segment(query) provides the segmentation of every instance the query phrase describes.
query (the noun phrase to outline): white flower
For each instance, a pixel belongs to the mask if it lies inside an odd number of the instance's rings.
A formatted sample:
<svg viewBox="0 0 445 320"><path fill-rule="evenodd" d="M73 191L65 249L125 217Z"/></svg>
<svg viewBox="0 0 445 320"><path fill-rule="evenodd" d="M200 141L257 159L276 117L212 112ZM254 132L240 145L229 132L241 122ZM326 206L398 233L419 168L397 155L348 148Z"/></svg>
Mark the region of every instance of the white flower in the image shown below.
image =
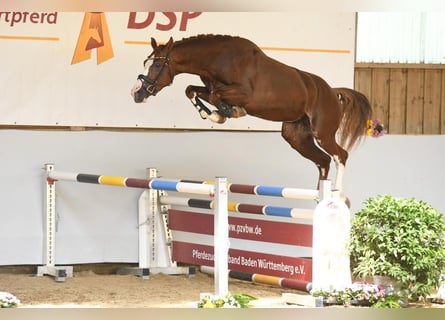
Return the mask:
<svg viewBox="0 0 445 320"><path fill-rule="evenodd" d="M12 308L16 307L20 304L20 300L15 297L15 296L8 292L0 292L0 307L3 308Z"/></svg>

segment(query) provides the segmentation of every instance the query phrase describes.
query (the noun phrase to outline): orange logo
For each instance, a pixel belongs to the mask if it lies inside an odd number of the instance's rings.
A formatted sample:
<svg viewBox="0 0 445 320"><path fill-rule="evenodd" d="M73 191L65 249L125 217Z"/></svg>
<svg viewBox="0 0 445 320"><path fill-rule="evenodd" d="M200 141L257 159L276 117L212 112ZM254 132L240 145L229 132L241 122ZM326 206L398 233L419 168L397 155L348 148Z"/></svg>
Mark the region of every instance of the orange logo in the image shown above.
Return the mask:
<svg viewBox="0 0 445 320"><path fill-rule="evenodd" d="M84 18L77 42L76 48L72 59L71 64L75 64L86 60L91 59L92 50L96 49L97 63L98 64L102 63L114 57L114 55L105 14L102 12L86 12Z"/></svg>

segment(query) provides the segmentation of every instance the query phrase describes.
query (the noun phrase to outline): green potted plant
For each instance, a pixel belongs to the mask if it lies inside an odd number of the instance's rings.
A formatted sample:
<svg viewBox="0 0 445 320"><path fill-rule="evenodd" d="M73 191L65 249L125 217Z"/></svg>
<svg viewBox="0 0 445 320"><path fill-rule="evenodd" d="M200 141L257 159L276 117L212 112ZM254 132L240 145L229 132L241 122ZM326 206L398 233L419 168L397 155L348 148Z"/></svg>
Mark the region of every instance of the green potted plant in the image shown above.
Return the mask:
<svg viewBox="0 0 445 320"><path fill-rule="evenodd" d="M436 289L440 283L442 274L445 274L445 224L443 215L425 202L413 199L401 198L385 195L367 199L364 206L352 219L351 228L351 237L349 247L351 267L354 276L364 279L368 279L377 276L383 276L390 279L397 285L385 285L396 294L402 294L411 301L423 300L430 295L432 290Z"/></svg>

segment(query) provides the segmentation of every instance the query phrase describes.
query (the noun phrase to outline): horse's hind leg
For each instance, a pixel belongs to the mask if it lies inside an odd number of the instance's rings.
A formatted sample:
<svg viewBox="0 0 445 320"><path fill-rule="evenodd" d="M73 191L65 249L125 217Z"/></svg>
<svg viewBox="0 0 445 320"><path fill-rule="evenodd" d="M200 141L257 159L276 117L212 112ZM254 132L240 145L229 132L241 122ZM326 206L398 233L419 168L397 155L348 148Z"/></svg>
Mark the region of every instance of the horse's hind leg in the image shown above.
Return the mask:
<svg viewBox="0 0 445 320"><path fill-rule="evenodd" d="M314 136L312 132L309 117L305 116L304 117L294 122L283 122L282 127L282 137L297 151L304 157L315 163L319 171L319 180L324 180L328 178L331 159L331 157L319 148L314 141Z"/></svg>
<svg viewBox="0 0 445 320"><path fill-rule="evenodd" d="M342 193L343 189L343 177L348 154L346 150L339 146L335 138L335 133L338 127L333 125L334 123L333 119L329 119L330 123L321 123L313 119L313 130L315 138L317 142L324 151L330 155L333 159L336 165L336 174L335 187L340 193L340 198L345 198Z"/></svg>

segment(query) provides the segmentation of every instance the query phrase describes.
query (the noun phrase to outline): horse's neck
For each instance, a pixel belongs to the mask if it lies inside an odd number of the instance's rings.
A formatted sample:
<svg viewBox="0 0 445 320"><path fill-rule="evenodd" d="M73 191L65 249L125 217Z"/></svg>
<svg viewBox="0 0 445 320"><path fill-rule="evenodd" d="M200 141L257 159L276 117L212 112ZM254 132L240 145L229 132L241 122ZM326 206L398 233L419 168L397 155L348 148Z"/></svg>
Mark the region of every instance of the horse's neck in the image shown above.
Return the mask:
<svg viewBox="0 0 445 320"><path fill-rule="evenodd" d="M189 55L185 56L181 54L178 54L178 58L176 58L172 61L175 61L174 68L175 66L175 73L178 74L185 73L196 74L200 75L203 71L203 65L198 62L202 61L202 60L200 55Z"/></svg>
<svg viewBox="0 0 445 320"><path fill-rule="evenodd" d="M171 57L174 62L175 66L175 74L185 73L189 73L199 75L203 75L207 72L209 63L205 63L211 61L209 58L208 47L207 49L203 46L197 45L192 48L182 45L184 46L179 46L172 51Z"/></svg>

